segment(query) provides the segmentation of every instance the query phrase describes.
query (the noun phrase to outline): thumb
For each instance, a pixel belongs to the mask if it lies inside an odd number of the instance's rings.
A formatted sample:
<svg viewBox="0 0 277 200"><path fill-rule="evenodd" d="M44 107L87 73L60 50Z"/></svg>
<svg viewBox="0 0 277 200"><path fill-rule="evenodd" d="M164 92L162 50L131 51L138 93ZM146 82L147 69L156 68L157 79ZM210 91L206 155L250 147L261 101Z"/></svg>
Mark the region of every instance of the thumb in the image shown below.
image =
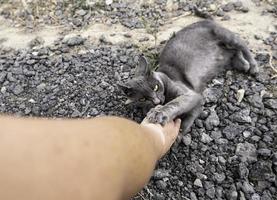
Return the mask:
<svg viewBox="0 0 277 200"><path fill-rule="evenodd" d="M181 118L180 120L179 118L174 121L174 125L176 136L178 134L180 129L181 123Z"/></svg>

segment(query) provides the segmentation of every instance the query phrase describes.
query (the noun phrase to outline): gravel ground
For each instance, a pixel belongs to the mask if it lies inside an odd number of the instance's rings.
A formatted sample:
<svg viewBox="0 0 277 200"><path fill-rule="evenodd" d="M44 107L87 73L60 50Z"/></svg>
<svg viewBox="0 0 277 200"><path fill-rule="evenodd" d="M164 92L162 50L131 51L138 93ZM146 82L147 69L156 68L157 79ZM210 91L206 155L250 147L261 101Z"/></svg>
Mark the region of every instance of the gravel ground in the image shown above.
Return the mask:
<svg viewBox="0 0 277 200"><path fill-rule="evenodd" d="M178 138L171 151L160 161L150 182L145 188L135 199L155 199L159 200L172 199L189 199L193 200L220 199L237 200L235 199L266 200L277 199L277 81L270 67L276 60L277 33L273 32L263 42L271 46L272 56L267 53L256 53L256 59L259 64L261 71L257 77L253 77L234 71L229 71L222 74L212 81L204 92L205 100L204 109L199 118L195 122L191 131L187 134ZM123 116L140 122L143 117L141 111L124 105L125 97L115 84L129 78L136 64L137 57L141 52L137 47L131 44L113 45L106 44L104 40L97 47L90 43L84 38L75 35L75 37L57 40L53 46L16 50L0 47L0 112L26 116L66 117L75 118L91 117L105 115ZM203 1L199 8L210 7L217 2L214 1ZM230 9L235 9L234 4L222 6L223 13L228 13ZM161 13L165 17L168 13L162 9L166 1L160 1ZM151 49L146 53L153 56L157 49ZM116 15L125 15L123 10L118 9ZM109 10L109 18L113 18L114 12ZM140 14L135 13L133 18L140 19ZM118 17L119 22L124 24L124 18ZM178 10L186 10L184 2L183 9ZM130 28L137 28L133 24ZM276 14L273 8L272 15ZM105 9L113 6L109 5Z"/></svg>

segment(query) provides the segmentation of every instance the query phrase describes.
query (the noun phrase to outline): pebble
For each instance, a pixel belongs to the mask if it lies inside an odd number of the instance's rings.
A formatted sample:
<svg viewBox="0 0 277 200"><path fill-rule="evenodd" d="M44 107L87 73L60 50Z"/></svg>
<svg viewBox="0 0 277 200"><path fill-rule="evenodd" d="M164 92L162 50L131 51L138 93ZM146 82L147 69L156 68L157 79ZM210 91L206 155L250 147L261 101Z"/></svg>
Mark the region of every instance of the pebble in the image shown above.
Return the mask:
<svg viewBox="0 0 277 200"><path fill-rule="evenodd" d="M265 106L271 108L271 109L275 109L276 111L277 107L277 99L268 99L264 101Z"/></svg>
<svg viewBox="0 0 277 200"><path fill-rule="evenodd" d="M79 10L78 9L75 13L80 16L85 16L87 13L88 12L82 9Z"/></svg>
<svg viewBox="0 0 277 200"><path fill-rule="evenodd" d="M244 181L242 187L243 192L247 195L249 194L253 194L255 191L253 187L248 181Z"/></svg>
<svg viewBox="0 0 277 200"><path fill-rule="evenodd" d="M271 153L271 150L270 149L260 148L262 149L258 149L257 153L259 154L257 155L260 155L264 157L270 157Z"/></svg>
<svg viewBox="0 0 277 200"><path fill-rule="evenodd" d="M154 171L153 178L157 180L159 180L169 176L170 175L168 170L162 169L158 169Z"/></svg>
<svg viewBox="0 0 277 200"><path fill-rule="evenodd" d="M253 162L257 161L257 155L256 148L253 144L246 142L244 143L238 143L236 147L236 155L240 156L241 160L241 161L246 162L244 161Z"/></svg>
<svg viewBox="0 0 277 200"><path fill-rule="evenodd" d="M246 139L247 138L251 136L251 132L246 130L247 131L243 131L243 135Z"/></svg>
<svg viewBox="0 0 277 200"><path fill-rule="evenodd" d="M203 186L202 181L199 179L195 179L194 184L196 186L202 188Z"/></svg>
<svg viewBox="0 0 277 200"><path fill-rule="evenodd" d="M219 117L218 116L215 110L215 107L212 107L210 111L210 114L205 121L205 125L207 130L212 130L212 128L219 125L220 123Z"/></svg>
<svg viewBox="0 0 277 200"><path fill-rule="evenodd" d="M245 163L243 162L242 161L239 165L238 170L239 175L241 179L247 179L249 174L249 171Z"/></svg>
<svg viewBox="0 0 277 200"><path fill-rule="evenodd" d="M261 198L259 194L255 193L251 196L251 200L260 200Z"/></svg>
<svg viewBox="0 0 277 200"><path fill-rule="evenodd" d="M215 173L214 176L214 180L218 183L222 183L226 178L225 174L223 173Z"/></svg>
<svg viewBox="0 0 277 200"><path fill-rule="evenodd" d="M244 127L239 125L233 124L226 126L223 130L222 132L224 135L228 140L232 140L235 139L235 138L237 135L240 136L244 128Z"/></svg>
<svg viewBox="0 0 277 200"><path fill-rule="evenodd" d="M190 134L187 134L182 137L182 142L187 146L189 146L191 144L192 140L192 139Z"/></svg>
<svg viewBox="0 0 277 200"><path fill-rule="evenodd" d="M167 186L166 182L162 181L163 180L160 180L156 181L156 184L159 189L164 190L168 187Z"/></svg>
<svg viewBox="0 0 277 200"><path fill-rule="evenodd" d="M234 4L232 3L228 3L226 4L222 7L223 11L228 12L232 11L234 8Z"/></svg>
<svg viewBox="0 0 277 200"><path fill-rule="evenodd" d="M244 6L240 9L240 10L245 13L249 12L249 8Z"/></svg>
<svg viewBox="0 0 277 200"><path fill-rule="evenodd" d="M68 38L64 39L64 42L69 46L74 46L83 44L85 40L83 37L79 36L75 36Z"/></svg>
<svg viewBox="0 0 277 200"><path fill-rule="evenodd" d="M12 90L12 92L16 95L18 95L24 91L24 88L20 85L16 85Z"/></svg>
<svg viewBox="0 0 277 200"><path fill-rule="evenodd" d="M204 133L202 133L201 136L201 142L206 143L206 144L211 142L213 140L208 134Z"/></svg>
<svg viewBox="0 0 277 200"><path fill-rule="evenodd" d="M252 121L251 117L249 116L250 114L250 109L244 109L242 110L237 112L230 116L231 119L237 122L242 123L251 123Z"/></svg>

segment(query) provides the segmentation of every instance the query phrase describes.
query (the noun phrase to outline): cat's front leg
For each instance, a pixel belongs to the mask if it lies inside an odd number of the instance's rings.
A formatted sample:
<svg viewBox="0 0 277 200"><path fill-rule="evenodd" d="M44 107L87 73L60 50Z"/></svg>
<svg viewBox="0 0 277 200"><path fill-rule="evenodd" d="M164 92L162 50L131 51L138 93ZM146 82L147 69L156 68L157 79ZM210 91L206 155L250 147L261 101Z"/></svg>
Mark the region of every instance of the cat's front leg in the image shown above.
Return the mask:
<svg viewBox="0 0 277 200"><path fill-rule="evenodd" d="M147 117L148 121L152 123L157 123L163 125L179 116L184 115L182 114L188 113L197 106L201 105L202 97L201 95L191 90L177 97L163 106L159 106L152 109L148 112Z"/></svg>

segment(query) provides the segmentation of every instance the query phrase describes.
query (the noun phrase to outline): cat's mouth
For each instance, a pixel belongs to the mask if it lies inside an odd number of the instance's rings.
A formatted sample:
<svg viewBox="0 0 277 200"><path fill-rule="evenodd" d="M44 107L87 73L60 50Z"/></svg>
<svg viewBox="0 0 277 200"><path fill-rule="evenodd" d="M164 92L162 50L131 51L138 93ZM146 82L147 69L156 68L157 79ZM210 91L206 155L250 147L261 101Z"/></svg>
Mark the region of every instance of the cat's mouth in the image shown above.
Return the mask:
<svg viewBox="0 0 277 200"><path fill-rule="evenodd" d="M154 98L153 101L154 104L157 105L161 103L161 100L158 98Z"/></svg>

